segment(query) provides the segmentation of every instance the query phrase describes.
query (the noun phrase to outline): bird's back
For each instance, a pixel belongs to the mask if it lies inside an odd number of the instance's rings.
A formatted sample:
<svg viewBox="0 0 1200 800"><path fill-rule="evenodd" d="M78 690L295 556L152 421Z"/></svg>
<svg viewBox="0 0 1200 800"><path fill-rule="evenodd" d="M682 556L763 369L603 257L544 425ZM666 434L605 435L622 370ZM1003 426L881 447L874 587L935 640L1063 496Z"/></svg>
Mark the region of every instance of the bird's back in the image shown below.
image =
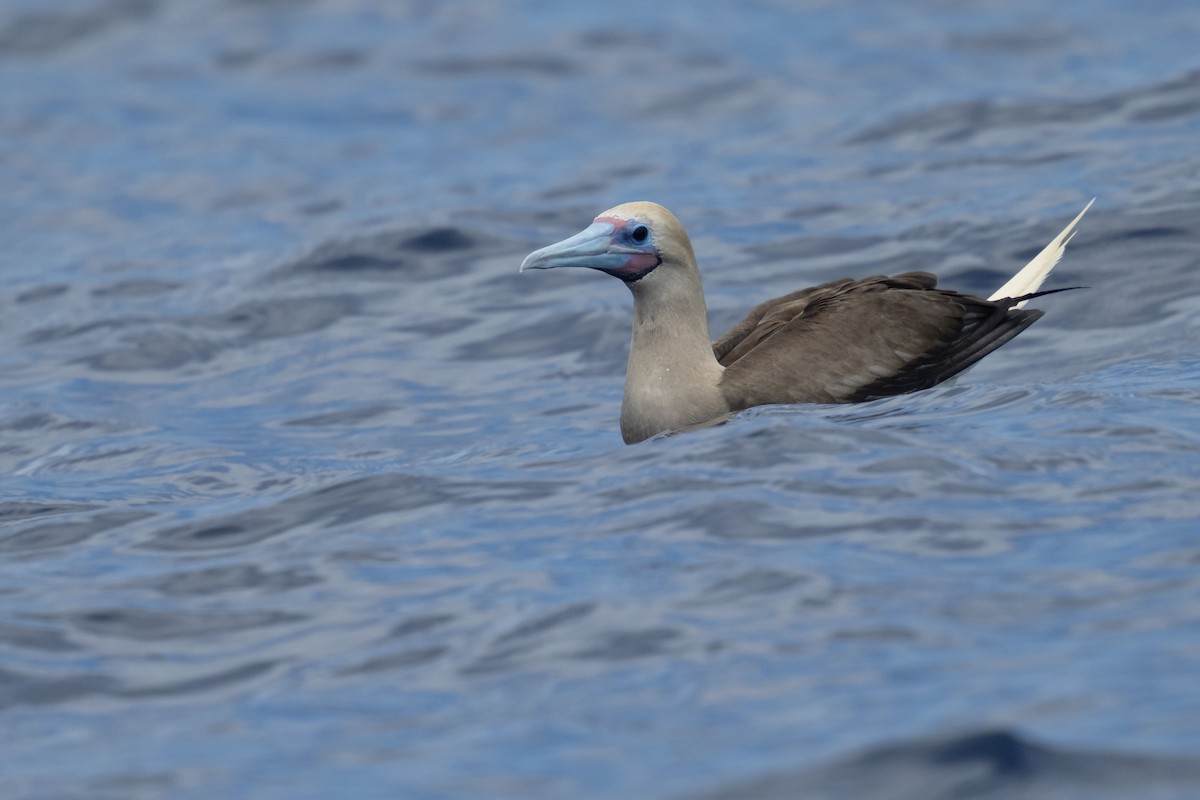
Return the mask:
<svg viewBox="0 0 1200 800"><path fill-rule="evenodd" d="M726 369L720 386L731 411L765 404L857 402L931 387L961 372L1021 332L1043 312L1014 310L1017 299L986 300L936 288L936 276L916 271L891 277L875 276L860 280L840 280L763 303L714 344L714 354Z"/></svg>

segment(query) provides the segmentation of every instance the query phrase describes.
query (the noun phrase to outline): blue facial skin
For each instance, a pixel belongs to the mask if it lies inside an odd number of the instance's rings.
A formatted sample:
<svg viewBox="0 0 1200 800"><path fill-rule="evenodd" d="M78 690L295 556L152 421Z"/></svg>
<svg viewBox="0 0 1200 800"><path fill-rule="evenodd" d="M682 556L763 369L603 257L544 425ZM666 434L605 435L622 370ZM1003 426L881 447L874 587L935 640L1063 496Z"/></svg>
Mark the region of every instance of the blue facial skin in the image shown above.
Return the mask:
<svg viewBox="0 0 1200 800"><path fill-rule="evenodd" d="M547 269L565 267L584 267L597 269L631 283L645 276L661 263L661 258L654 245L650 227L636 220L597 220L587 228L574 236L531 253L522 263L521 271L528 269Z"/></svg>

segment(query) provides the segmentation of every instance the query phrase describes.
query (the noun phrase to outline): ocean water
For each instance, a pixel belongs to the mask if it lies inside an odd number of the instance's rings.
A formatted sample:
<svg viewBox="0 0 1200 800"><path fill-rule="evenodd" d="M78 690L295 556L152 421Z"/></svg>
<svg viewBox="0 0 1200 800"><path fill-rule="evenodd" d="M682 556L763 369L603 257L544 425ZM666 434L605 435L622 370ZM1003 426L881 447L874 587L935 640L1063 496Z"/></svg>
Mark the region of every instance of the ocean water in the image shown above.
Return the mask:
<svg viewBox="0 0 1200 800"><path fill-rule="evenodd" d="M1193 2L973 3L641 3L72 0L9 0L0 6L0 777L11 800L85 798L1189 798L1200 796L1200 42L1200 10ZM624 447L617 426L631 311L627 290L602 274L516 273L526 252L580 230L603 208L653 198L676 211L697 245L715 334L761 300L833 278L925 268L955 289L988 295L1095 196L1099 198L1047 287L1090 286L1039 300L1044 319L950 386L861 405L754 408L725 425Z"/></svg>

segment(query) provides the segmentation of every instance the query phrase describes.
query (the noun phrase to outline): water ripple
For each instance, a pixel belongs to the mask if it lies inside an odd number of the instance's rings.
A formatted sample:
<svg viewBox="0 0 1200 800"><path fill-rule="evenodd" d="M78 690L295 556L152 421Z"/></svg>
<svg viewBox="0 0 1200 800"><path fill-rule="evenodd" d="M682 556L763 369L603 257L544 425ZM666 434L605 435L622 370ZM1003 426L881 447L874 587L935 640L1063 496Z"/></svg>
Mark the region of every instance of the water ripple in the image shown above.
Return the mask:
<svg viewBox="0 0 1200 800"><path fill-rule="evenodd" d="M785 4L547 4L84 0L13 0L0 8L0 173L6 289L0 296L0 725L6 798L283 797L515 798L885 796L1196 797L1200 702L1196 688L1200 493L1200 250L1198 12L1188 3L1071 8L1032 4ZM842 276L933 270L946 288L988 295L1096 194L1099 198L1051 281L1093 288L1040 298L1044 319L949 386L854 406L766 407L626 448L617 431L632 305L621 283L585 270L517 274L524 253L581 229L600 210L627 199L660 200L686 223L701 266L714 334L766 298Z"/></svg>

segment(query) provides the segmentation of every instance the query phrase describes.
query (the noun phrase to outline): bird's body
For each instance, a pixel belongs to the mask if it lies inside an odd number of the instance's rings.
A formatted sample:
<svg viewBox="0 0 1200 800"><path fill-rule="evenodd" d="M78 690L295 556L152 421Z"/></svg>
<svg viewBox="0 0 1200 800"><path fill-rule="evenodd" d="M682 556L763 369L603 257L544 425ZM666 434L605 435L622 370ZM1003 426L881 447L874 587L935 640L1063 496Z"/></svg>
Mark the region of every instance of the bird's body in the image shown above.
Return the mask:
<svg viewBox="0 0 1200 800"><path fill-rule="evenodd" d="M621 416L621 432L626 443L634 443L664 431L695 425L750 407L769 404L858 402L931 387L966 369L1032 324L1043 312L1022 309L1057 262L1083 212L1031 262L987 300L937 288L935 276L921 272L836 281L765 302L714 343L709 337L703 291L692 247L684 229L670 212L655 203L625 203L601 214L586 231L529 255L521 269L585 265L622 278L634 296L633 330Z"/></svg>

